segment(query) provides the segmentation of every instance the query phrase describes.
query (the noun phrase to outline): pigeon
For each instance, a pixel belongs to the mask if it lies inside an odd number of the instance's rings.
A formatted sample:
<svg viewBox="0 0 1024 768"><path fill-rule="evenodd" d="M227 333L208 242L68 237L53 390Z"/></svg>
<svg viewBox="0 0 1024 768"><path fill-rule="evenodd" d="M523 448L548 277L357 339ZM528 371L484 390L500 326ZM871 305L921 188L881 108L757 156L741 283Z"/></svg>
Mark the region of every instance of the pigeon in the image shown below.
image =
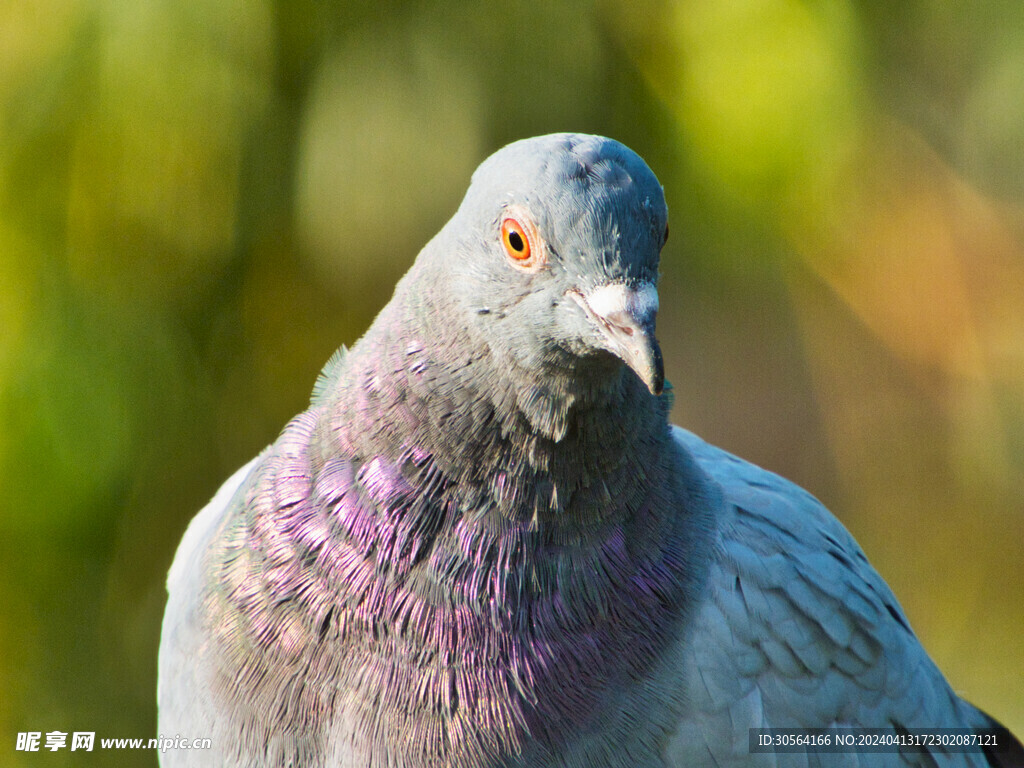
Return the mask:
<svg viewBox="0 0 1024 768"><path fill-rule="evenodd" d="M916 638L898 602L846 529L808 492L669 423L672 396L655 333L659 257L669 231L663 187L641 157L614 139L559 133L512 143L481 163L456 214L425 247L361 340L331 357L314 385L309 407L286 426L275 442L233 475L189 525L170 569L159 653L158 704L163 766L378 768L682 768L686 766L1010 766L1024 754L1009 732L955 694ZM795 740L830 738L829 750Z"/></svg>

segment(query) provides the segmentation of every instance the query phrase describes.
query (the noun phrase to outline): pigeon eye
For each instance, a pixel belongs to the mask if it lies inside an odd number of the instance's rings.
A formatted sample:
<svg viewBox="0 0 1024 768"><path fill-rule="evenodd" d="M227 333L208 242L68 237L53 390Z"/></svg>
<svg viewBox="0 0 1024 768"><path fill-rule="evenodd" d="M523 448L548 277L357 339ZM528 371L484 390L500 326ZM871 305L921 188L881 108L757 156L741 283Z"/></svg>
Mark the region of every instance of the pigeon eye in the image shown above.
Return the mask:
<svg viewBox="0 0 1024 768"><path fill-rule="evenodd" d="M531 246L530 241L522 225L513 218L507 218L502 221L501 227L502 239L506 252L511 259L520 262L528 261L531 256Z"/></svg>
<svg viewBox="0 0 1024 768"><path fill-rule="evenodd" d="M545 267L547 259L547 249L529 213L522 206L514 205L505 209L500 226L501 241L506 255L512 265L526 272L535 272Z"/></svg>

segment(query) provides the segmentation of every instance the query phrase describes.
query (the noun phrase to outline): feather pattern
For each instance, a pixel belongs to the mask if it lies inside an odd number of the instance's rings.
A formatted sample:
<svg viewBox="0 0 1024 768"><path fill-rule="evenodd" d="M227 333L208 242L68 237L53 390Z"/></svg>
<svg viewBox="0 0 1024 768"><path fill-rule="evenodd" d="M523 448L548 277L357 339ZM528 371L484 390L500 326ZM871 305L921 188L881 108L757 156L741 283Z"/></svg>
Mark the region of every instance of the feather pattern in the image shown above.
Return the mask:
<svg viewBox="0 0 1024 768"><path fill-rule="evenodd" d="M893 594L871 566L853 538L819 502L794 484L711 446L679 427L673 429L675 439L724 490L725 496L705 598L684 645L683 685L691 692L679 726L665 753L668 765L748 765L752 759L747 741L750 728L813 728L852 727L893 729L987 727L975 710L956 696L916 640ZM777 754L757 755L770 765L860 765L883 766L929 765L986 766L982 751L951 753L936 749L926 752L887 753Z"/></svg>

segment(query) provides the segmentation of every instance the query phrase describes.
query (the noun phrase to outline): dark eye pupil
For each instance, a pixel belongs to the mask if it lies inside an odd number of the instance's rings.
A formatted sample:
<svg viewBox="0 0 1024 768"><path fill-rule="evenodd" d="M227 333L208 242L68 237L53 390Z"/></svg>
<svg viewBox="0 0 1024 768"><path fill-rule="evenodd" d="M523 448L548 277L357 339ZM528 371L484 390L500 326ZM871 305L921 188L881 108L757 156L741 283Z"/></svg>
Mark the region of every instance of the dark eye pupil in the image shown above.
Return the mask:
<svg viewBox="0 0 1024 768"><path fill-rule="evenodd" d="M510 245L515 251L520 252L524 250L525 245L523 240L519 233L511 230L508 235L508 240Z"/></svg>

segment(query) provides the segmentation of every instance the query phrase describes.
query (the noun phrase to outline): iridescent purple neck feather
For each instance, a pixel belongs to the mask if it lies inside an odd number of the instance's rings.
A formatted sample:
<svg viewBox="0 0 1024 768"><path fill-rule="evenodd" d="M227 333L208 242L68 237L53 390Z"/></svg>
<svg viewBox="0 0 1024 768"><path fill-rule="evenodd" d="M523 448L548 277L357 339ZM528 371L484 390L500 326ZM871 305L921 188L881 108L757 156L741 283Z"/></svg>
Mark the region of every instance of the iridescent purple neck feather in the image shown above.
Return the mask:
<svg viewBox="0 0 1024 768"><path fill-rule="evenodd" d="M470 767L559 764L560 756L593 754L597 763L613 742L655 744L658 725L623 701L622 691L647 678L667 650L704 578L715 491L671 439L667 418L669 395L656 396L623 362L617 348L569 294L594 295L595 286L623 286L601 295L651 295L666 223L660 187L640 160L613 141L552 137L556 150L530 172L519 168L526 191L510 202L532 206L551 253L548 269L535 275L519 275L490 244L481 256L483 232L496 232L504 201L476 179L458 214L425 249L364 338L324 369L309 410L294 419L263 459L234 518L212 555L213 583L206 602L224 663L215 689L241 728L239 753L265 743L274 765L307 758L346 765ZM548 183L545 175L558 174L561 209L538 206L528 184ZM653 320L626 318L626 331L653 345Z"/></svg>

